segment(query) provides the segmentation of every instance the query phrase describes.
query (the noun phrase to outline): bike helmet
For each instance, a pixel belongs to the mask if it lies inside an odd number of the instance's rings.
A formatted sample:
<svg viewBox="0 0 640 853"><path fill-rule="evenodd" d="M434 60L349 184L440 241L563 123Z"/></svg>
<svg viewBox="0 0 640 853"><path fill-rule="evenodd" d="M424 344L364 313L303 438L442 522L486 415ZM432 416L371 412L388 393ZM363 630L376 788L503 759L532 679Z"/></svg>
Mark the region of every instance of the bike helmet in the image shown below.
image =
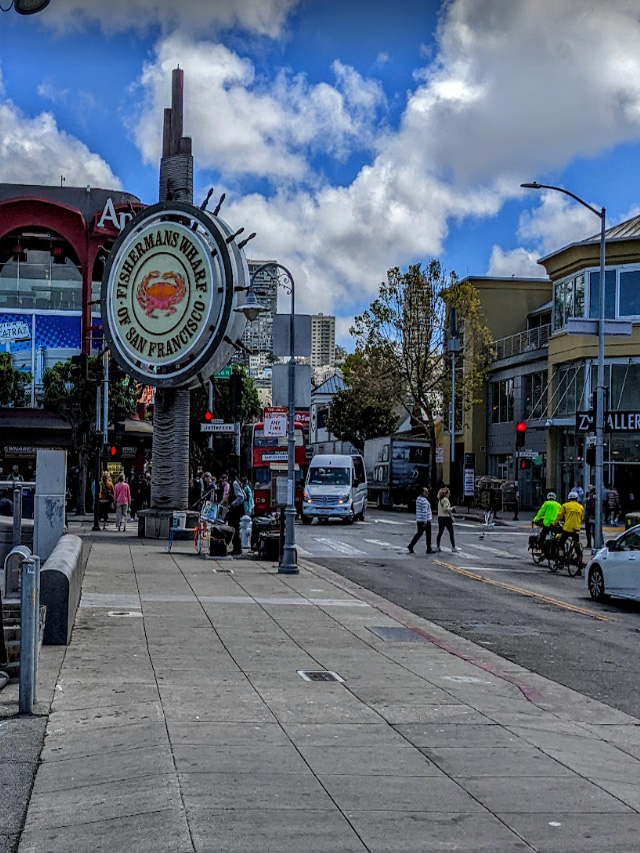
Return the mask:
<svg viewBox="0 0 640 853"><path fill-rule="evenodd" d="M550 492L548 493L547 494L547 500L555 500L556 498L556 493L554 492Z"/></svg>
<svg viewBox="0 0 640 853"><path fill-rule="evenodd" d="M577 500L578 496L578 495L577 491L573 490L569 492L568 496L568 500Z"/></svg>

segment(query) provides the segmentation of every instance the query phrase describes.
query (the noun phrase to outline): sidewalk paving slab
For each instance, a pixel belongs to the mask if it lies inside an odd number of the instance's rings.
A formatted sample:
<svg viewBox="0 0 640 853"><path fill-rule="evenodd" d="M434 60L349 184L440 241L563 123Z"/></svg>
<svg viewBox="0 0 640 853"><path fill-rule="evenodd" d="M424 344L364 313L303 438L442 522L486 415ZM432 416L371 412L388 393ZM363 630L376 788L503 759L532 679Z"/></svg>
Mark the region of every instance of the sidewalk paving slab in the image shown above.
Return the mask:
<svg viewBox="0 0 640 853"><path fill-rule="evenodd" d="M502 660L491 651L454 635L305 559L298 576L279 575L272 563L246 559L223 562L234 574L213 572L220 563L196 557L189 543L176 542L170 555L165 544L107 531L95 537L71 646L59 657L50 693L51 712L19 853L71 853L97 850L187 853L326 853L412 853L456 851L503 853L636 850L640 818L640 721ZM393 642L374 635L372 627L405 627L420 632L416 642ZM297 672L302 669L336 671L345 682L305 682ZM21 820L2 827L12 844Z"/></svg>

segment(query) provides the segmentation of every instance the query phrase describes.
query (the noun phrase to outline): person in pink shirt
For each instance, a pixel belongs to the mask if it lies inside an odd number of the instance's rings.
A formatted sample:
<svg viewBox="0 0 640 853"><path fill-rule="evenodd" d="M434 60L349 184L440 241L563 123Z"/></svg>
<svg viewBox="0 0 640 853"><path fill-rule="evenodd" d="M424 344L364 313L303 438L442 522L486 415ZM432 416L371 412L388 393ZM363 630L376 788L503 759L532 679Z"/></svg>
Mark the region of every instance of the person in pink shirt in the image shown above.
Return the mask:
<svg viewBox="0 0 640 853"><path fill-rule="evenodd" d="M114 496L116 511L116 529L120 530L122 524L122 529L126 531L128 509L131 501L131 497L129 485L125 481L125 475L121 473L114 488Z"/></svg>

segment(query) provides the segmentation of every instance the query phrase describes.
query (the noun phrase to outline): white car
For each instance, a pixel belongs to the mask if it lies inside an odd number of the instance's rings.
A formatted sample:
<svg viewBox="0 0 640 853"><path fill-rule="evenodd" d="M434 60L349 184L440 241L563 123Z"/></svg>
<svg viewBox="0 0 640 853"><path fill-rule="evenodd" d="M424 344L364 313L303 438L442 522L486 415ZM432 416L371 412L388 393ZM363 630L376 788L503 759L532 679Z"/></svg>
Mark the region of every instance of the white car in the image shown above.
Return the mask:
<svg viewBox="0 0 640 853"><path fill-rule="evenodd" d="M603 601L610 595L631 599L640 600L640 525L636 525L623 533L617 539L607 541L606 545L593 556L585 569L585 586L594 600Z"/></svg>

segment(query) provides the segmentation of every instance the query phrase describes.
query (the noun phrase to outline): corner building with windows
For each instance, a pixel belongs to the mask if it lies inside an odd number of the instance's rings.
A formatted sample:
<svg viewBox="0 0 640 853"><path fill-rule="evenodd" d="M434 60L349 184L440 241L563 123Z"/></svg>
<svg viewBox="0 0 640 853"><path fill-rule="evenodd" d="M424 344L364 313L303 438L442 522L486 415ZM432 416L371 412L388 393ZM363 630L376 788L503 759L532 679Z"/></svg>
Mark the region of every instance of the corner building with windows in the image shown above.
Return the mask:
<svg viewBox="0 0 640 853"><path fill-rule="evenodd" d="M490 475L518 483L521 507L537 508L550 488L563 500L576 482L585 488L594 481L594 453L595 427L590 431L577 430L577 412L589 412L597 381L597 337L569 335L565 326L569 317L597 318L599 307L599 266L600 234L586 240L570 244L539 260L549 278L531 279L472 277L466 279L476 287L493 337L491 373L479 401L466 412L464 431L456 436L456 458L461 459L465 453L475 455L475 476ZM624 512L640 509L640 432L634 429L637 419L622 417L622 413L640 414L640 217L636 217L606 231L605 297L607 318L625 319L633 324L632 336L605 338L605 405L616 431L605 432L604 461L604 484L617 487ZM452 471L449 465L449 435L444 436L443 480L461 480L461 470ZM517 423L527 426L518 440Z"/></svg>

